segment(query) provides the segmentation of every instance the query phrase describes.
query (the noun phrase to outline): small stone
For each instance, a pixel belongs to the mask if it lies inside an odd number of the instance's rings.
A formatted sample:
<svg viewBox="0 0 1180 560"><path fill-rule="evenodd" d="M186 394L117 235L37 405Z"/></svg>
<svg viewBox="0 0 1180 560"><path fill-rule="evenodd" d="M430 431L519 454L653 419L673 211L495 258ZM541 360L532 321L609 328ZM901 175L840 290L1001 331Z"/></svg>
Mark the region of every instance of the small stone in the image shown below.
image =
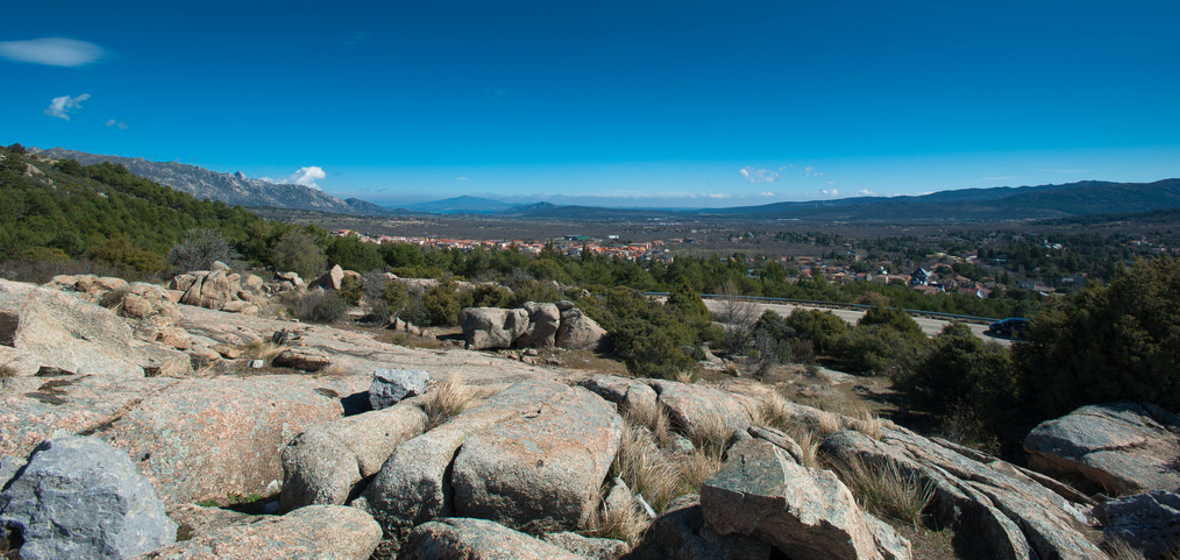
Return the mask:
<svg viewBox="0 0 1180 560"><path fill-rule="evenodd" d="M424 394L430 378L429 373L424 370L408 370L379 368L374 370L371 384L368 393L370 403L373 410L381 410L397 403L404 399Z"/></svg>

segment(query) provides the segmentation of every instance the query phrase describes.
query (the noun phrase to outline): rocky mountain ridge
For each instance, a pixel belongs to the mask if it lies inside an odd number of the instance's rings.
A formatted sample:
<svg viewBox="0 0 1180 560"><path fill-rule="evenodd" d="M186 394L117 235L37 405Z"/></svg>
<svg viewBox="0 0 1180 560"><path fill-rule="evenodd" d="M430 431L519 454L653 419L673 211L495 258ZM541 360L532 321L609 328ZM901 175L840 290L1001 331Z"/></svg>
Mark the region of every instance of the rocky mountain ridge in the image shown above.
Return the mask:
<svg viewBox="0 0 1180 560"><path fill-rule="evenodd" d="M213 171L199 167L175 162L154 162L143 159L85 153L58 147L45 150L30 148L31 152L48 159L73 159L84 165L108 162L123 165L133 174L198 197L222 201L228 204L249 207L271 207L297 209L349 214L382 215L388 213L383 208L363 200L351 198L344 200L307 186L294 184L279 184L247 177L239 171L232 174Z"/></svg>

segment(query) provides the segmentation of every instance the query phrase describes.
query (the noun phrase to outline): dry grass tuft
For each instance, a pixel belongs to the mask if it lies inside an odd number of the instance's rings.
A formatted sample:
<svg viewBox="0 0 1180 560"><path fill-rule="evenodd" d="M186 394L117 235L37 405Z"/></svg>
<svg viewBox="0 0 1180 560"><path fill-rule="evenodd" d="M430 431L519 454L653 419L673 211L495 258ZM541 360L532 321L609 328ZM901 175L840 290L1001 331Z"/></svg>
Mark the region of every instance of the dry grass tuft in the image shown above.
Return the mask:
<svg viewBox="0 0 1180 560"><path fill-rule="evenodd" d="M634 493L642 495L657 511L661 511L670 501L679 495L680 489L679 478L676 465L659 446L655 436L644 426L626 425L624 429L621 445L612 465L612 474L622 479Z"/></svg>
<svg viewBox="0 0 1180 560"><path fill-rule="evenodd" d="M434 428L447 422L452 418L477 405L491 395L491 391L486 389L471 387L456 376L450 376L436 386L434 390L429 392L423 397L422 406L427 415L427 430Z"/></svg>
<svg viewBox="0 0 1180 560"><path fill-rule="evenodd" d="M821 468L820 446L822 441L822 437L817 437L815 433L801 424L794 424L783 428L784 432L789 436L800 446L802 453L800 460L801 465L808 468Z"/></svg>
<svg viewBox="0 0 1180 560"><path fill-rule="evenodd" d="M698 448L679 461L679 477L681 486L679 494L699 493L703 484L706 479L719 471L723 465L722 452L718 450Z"/></svg>
<svg viewBox="0 0 1180 560"><path fill-rule="evenodd" d="M853 421L851 427L853 429L877 440L882 439L882 423L879 417L874 414L866 407L859 402L850 415Z"/></svg>
<svg viewBox="0 0 1180 560"><path fill-rule="evenodd" d="M633 504L629 507L619 508L606 508L592 516L586 527L586 535L594 537L616 539L626 542L630 547L635 545L651 523L650 519Z"/></svg>
<svg viewBox="0 0 1180 560"><path fill-rule="evenodd" d="M891 518L908 523L916 527L921 524L924 510L934 498L934 485L928 481L922 479L915 473L903 474L891 463L884 466L873 464L865 464L858 461L852 464L836 464L832 469L849 488L862 507L878 516Z"/></svg>
<svg viewBox="0 0 1180 560"><path fill-rule="evenodd" d="M733 435L733 430L729 425L726 420L720 413L710 412L693 418L693 424L687 427L685 435L691 440L696 448L714 453L720 456L723 452L727 443Z"/></svg>
<svg viewBox="0 0 1180 560"><path fill-rule="evenodd" d="M243 357L250 360L260 359L269 362L276 356L282 352L285 348L270 342L266 342L259 339L255 339L245 346L241 347Z"/></svg>
<svg viewBox="0 0 1180 560"><path fill-rule="evenodd" d="M657 404L653 406L641 407L630 407L624 411L623 418L629 425L646 428L653 437L657 444L666 446L671 444L672 438L671 421L666 410Z"/></svg>
<svg viewBox="0 0 1180 560"><path fill-rule="evenodd" d="M1135 548L1122 539L1115 538L1106 540L1101 544L1102 549L1109 554L1112 560L1146 560L1145 555L1139 550Z"/></svg>
<svg viewBox="0 0 1180 560"><path fill-rule="evenodd" d="M697 375L695 371L689 370L684 370L676 373L673 379L674 381L685 384L692 384L697 380Z"/></svg>
<svg viewBox="0 0 1180 560"><path fill-rule="evenodd" d="M758 399L756 407L750 412L753 419L753 425L781 429L793 423L794 418L789 409L789 401L778 392L771 392Z"/></svg>

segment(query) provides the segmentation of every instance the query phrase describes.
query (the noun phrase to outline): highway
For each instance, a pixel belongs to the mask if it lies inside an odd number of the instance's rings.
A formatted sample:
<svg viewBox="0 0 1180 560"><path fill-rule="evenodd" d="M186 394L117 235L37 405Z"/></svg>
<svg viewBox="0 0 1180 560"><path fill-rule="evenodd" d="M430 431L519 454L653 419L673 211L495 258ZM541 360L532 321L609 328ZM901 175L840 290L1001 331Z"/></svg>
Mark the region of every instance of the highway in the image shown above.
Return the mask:
<svg viewBox="0 0 1180 560"><path fill-rule="evenodd" d="M797 308L821 310L830 312L851 324L856 324L866 311L866 306L854 306L847 304L812 302L791 302L782 300L772 301L752 299L743 300L743 304L753 305L756 310L753 317L759 316L768 309L786 318ZM939 317L919 312L915 313L910 314L928 337L936 335L953 320L949 317ZM992 337L984 333L994 319L963 317L957 319L968 326L975 335L986 341L994 341L1004 346L1011 346L1012 340ZM704 294L703 296L706 305L715 316L724 310L728 302L719 296Z"/></svg>

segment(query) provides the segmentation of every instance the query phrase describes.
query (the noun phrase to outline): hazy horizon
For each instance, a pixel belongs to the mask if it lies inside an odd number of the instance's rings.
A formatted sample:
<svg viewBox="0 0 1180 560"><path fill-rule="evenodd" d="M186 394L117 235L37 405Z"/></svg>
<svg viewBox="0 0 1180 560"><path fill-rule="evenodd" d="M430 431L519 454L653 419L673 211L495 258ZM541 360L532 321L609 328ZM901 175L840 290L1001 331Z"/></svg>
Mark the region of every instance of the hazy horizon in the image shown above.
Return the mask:
<svg viewBox="0 0 1180 560"><path fill-rule="evenodd" d="M528 0L510 3L287 3L277 6L212 1L197 6L127 2L118 9L70 0L53 4L21 3L6 10L21 26L0 33L0 71L13 86L0 91L0 142L187 163L218 171L314 186L341 198L356 197L383 205L448 198L462 194L512 200L589 200L620 207L717 207L866 196L916 195L943 190L1068 183L1083 180L1146 182L1180 176L1180 105L1173 100L1180 82L1180 38L1171 28L1180 7L1162 0L1115 5L1069 2L964 4L841 2L799 5L767 0L724 6L701 2L614 2L574 5Z"/></svg>

